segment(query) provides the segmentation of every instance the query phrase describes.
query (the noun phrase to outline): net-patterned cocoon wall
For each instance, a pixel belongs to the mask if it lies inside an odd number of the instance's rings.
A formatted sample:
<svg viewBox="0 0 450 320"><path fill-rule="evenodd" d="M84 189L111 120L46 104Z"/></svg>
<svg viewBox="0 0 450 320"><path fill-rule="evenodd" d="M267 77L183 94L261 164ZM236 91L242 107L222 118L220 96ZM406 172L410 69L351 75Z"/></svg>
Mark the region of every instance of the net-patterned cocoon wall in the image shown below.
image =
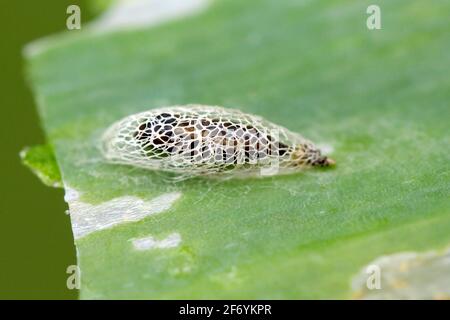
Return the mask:
<svg viewBox="0 0 450 320"><path fill-rule="evenodd" d="M299 168L310 166L326 166L332 164L332 160L322 155L320 150L300 135L257 116L244 113L238 110L214 106L193 105L159 108L131 115L113 124L105 133L102 140L102 149L105 157L109 162L127 164L149 169L179 173L187 176L210 175L258 175L263 170L270 168L276 173L285 173L294 171Z"/></svg>

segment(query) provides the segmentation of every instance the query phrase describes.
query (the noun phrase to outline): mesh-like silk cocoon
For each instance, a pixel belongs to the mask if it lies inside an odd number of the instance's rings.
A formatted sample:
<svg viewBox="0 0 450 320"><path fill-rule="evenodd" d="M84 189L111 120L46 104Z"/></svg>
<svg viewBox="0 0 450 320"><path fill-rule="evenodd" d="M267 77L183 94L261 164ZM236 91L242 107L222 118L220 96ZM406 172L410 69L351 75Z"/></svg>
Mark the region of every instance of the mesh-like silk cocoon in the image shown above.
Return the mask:
<svg viewBox="0 0 450 320"><path fill-rule="evenodd" d="M321 154L321 153L311 142L281 126L274 124L258 116L247 114L235 109L228 109L215 106L188 105L161 108L131 115L113 124L105 133L102 140L102 149L105 157L109 162L128 164L154 170L160 170L178 173L188 176L230 174L237 175L259 174L261 169L274 168L280 173L289 172L305 166L326 166L334 162Z"/></svg>

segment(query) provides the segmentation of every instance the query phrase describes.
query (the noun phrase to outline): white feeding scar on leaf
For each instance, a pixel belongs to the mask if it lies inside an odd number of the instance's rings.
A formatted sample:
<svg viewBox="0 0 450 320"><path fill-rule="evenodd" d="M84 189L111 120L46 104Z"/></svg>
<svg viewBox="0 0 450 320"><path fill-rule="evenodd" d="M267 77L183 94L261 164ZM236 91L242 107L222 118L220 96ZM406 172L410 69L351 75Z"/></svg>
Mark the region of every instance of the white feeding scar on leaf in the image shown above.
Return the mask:
<svg viewBox="0 0 450 320"><path fill-rule="evenodd" d="M206 0L116 0L108 10L91 24L95 31L107 31L127 27L132 27L149 26L159 24L163 22L196 13L204 9L209 1Z"/></svg>
<svg viewBox="0 0 450 320"><path fill-rule="evenodd" d="M66 203L69 203L78 200L80 195L79 196L79 192L74 189L67 186L65 188L65 192L64 199Z"/></svg>
<svg viewBox="0 0 450 320"><path fill-rule="evenodd" d="M157 240L151 236L129 240L132 242L133 246L136 250L141 250L160 249L164 249L177 247L181 242L181 235L178 233L173 233L161 240Z"/></svg>
<svg viewBox="0 0 450 320"><path fill-rule="evenodd" d="M450 299L450 279L449 275L450 267L450 249L444 251L430 251L422 253L412 252L403 252L379 257L361 270L359 274L355 276L352 282L352 286L355 298L360 299L436 299ZM379 287L369 285L378 281Z"/></svg>
<svg viewBox="0 0 450 320"><path fill-rule="evenodd" d="M167 193L150 200L143 200L134 196L126 196L113 199L97 205L88 204L78 200L78 197L73 197L69 195L74 195L74 191L69 191L65 198L68 200L73 232L76 240L91 233L96 231L103 230L122 223L138 221L148 216L168 210L176 200L180 198L181 194L180 192Z"/></svg>

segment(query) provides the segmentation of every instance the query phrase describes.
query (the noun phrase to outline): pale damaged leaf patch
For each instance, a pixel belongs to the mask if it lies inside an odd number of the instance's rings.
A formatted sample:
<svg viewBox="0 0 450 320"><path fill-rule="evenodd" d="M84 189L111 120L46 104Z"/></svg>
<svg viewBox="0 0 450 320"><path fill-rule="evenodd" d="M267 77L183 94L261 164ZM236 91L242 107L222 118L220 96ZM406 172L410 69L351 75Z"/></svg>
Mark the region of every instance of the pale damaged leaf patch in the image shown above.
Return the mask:
<svg viewBox="0 0 450 320"><path fill-rule="evenodd" d="M134 196L124 196L107 201L97 205L94 205L80 201L78 192L70 187L66 187L66 194L65 199L69 206L69 210L72 223L72 229L76 240L93 232L106 229L122 223L133 222L141 220L146 217L155 214L168 210L176 200L180 198L181 194L180 192L167 193L150 200L144 200Z"/></svg>
<svg viewBox="0 0 450 320"><path fill-rule="evenodd" d="M200 12L206 7L209 1L205 0L121 0L116 0L109 9L90 25L96 31L103 31L118 30L126 28L133 28L156 25L164 22Z"/></svg>
<svg viewBox="0 0 450 320"><path fill-rule="evenodd" d="M178 246L181 242L181 235L178 233L173 233L161 240L156 240L153 236L149 236L141 238L131 239L132 244L135 249L141 251L155 249L163 249L174 248Z"/></svg>
<svg viewBox="0 0 450 320"><path fill-rule="evenodd" d="M404 252L381 257L375 260L365 267L354 279L352 283L352 287L354 291L354 297L360 299L450 299L450 249L444 252L430 251L424 253L408 252ZM379 271L381 285L379 289L374 288L369 289L367 283L369 275L367 271L370 266L377 266Z"/></svg>

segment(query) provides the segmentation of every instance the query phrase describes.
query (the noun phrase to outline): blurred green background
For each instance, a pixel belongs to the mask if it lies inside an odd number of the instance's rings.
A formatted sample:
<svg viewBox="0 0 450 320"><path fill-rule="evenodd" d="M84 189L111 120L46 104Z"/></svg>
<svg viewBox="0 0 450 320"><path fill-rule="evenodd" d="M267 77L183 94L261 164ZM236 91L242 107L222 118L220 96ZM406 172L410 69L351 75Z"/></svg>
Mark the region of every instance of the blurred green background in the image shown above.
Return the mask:
<svg viewBox="0 0 450 320"><path fill-rule="evenodd" d="M66 7L71 4L77 4L81 7L82 23L86 22L90 17L87 7L87 1L48 0L34 1L3 1L0 13L0 26L1 38L0 63L1 85L0 104L2 108L2 125L0 126L2 141L0 164L1 175L0 228L1 245L0 266L0 299L22 299L76 299L78 292L66 288L66 266L76 263L75 252L69 218L65 213L67 207L63 199L63 190L46 187L26 168L20 163L19 153L23 147L46 142L40 127L32 96L25 79L22 52L23 46L33 40L66 29Z"/></svg>

